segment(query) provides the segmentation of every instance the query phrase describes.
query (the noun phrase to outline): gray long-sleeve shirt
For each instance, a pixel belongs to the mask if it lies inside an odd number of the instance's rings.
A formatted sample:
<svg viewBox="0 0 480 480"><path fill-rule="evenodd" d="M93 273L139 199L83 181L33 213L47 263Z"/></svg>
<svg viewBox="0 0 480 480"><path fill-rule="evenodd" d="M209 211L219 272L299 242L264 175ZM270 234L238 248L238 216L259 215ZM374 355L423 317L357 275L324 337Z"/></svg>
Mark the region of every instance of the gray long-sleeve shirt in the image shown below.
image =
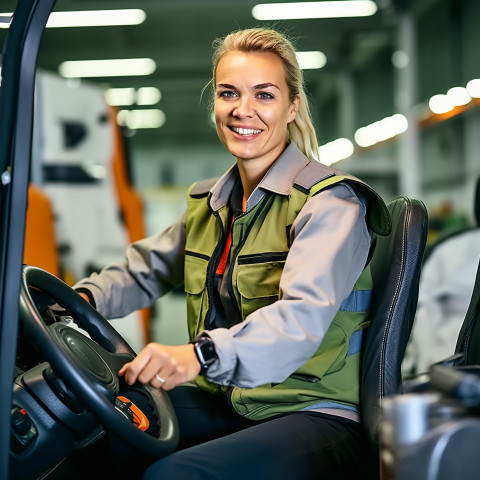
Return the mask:
<svg viewBox="0 0 480 480"><path fill-rule="evenodd" d="M228 329L218 328L207 332L214 342L219 359L208 370L207 379L219 384L252 387L271 382L280 382L309 360L320 344L333 318L365 266L370 245L370 236L365 222L366 204L348 184L337 184L311 198L301 210L291 228L291 246L280 282L280 296L277 302L254 312L243 322ZM86 288L91 292L99 312L108 318L121 317L135 310L149 305L183 280L185 232L184 215L178 222L162 232L133 244L127 248L125 262L105 267L101 273L80 281L74 288ZM305 159L292 143L270 169L248 200L247 208L253 208L267 191L290 192L301 162ZM234 166L222 178L212 190L212 204L222 204L222 197L228 198L229 178L238 174Z"/></svg>

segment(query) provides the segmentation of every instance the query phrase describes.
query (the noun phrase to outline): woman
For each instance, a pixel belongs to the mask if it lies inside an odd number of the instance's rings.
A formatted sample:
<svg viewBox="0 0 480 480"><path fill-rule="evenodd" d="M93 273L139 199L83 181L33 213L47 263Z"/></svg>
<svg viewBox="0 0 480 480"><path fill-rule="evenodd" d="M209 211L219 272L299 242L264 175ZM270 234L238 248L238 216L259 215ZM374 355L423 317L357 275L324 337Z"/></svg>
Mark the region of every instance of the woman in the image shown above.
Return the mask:
<svg viewBox="0 0 480 480"><path fill-rule="evenodd" d="M181 449L150 466L144 478L345 478L358 473L362 463L369 463L358 415L358 378L360 341L367 317L370 282L367 264L372 232L381 233L385 208L380 198L359 180L335 171L314 160L319 152L294 48L284 36L273 30L251 29L234 32L217 43L213 61L214 110L218 136L237 162L219 180L196 183L189 191L186 214L167 230L130 246L125 264L108 266L98 275L82 281L76 287L108 318L118 317L150 304L177 284L185 284L190 345L172 346L151 343L119 371L129 385L138 382L169 390L180 423ZM199 388L181 385L194 380Z"/></svg>

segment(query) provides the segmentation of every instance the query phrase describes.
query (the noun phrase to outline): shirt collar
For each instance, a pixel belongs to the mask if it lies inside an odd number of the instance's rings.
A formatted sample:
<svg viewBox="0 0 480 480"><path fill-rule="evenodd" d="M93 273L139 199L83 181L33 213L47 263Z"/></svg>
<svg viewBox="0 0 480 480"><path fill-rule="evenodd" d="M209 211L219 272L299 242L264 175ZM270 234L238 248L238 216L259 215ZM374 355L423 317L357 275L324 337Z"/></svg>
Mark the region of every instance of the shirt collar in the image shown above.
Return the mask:
<svg viewBox="0 0 480 480"><path fill-rule="evenodd" d="M272 165L253 192L248 200L247 206L247 210L257 204L267 191L286 196L290 194L294 181L298 174L310 161L300 150L295 143L291 142ZM210 202L213 209L216 210L226 205L231 191L239 175L237 166L235 163L219 180L211 189L211 198Z"/></svg>

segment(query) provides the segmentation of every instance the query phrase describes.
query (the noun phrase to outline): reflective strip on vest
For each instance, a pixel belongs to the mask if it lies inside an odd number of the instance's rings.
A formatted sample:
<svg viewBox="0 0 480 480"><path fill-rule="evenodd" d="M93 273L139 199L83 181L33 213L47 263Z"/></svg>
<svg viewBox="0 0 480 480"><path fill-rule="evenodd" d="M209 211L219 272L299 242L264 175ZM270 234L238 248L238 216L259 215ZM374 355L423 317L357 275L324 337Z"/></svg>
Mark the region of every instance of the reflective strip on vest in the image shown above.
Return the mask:
<svg viewBox="0 0 480 480"><path fill-rule="evenodd" d="M361 350L363 342L363 339L364 329L356 331L350 336L349 343L349 348L346 357L359 353Z"/></svg>
<svg viewBox="0 0 480 480"><path fill-rule="evenodd" d="M302 411L308 411L321 409L328 408L340 409L349 411L357 413L359 412L359 408L355 406L351 405L348 405L336 402L328 401L322 401L320 402L309 406L303 409Z"/></svg>
<svg viewBox="0 0 480 480"><path fill-rule="evenodd" d="M341 305L340 311L359 312L365 312L369 311L372 295L372 290L353 290L344 300Z"/></svg>

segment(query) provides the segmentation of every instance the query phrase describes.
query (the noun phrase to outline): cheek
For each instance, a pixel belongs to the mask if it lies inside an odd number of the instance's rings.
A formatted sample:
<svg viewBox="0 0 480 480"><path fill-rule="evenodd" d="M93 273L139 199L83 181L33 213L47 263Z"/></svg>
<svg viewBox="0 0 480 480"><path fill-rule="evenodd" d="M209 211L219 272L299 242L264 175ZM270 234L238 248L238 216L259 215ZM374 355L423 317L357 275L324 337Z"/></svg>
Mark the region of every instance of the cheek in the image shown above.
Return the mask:
<svg viewBox="0 0 480 480"><path fill-rule="evenodd" d="M212 119L215 123L217 129L217 131L221 123L222 119L220 112L216 106L215 106L213 111L213 115Z"/></svg>
<svg viewBox="0 0 480 480"><path fill-rule="evenodd" d="M216 103L214 105L214 111L213 109L215 123L218 125L218 124L223 122L228 114L228 108L224 105Z"/></svg>
<svg viewBox="0 0 480 480"><path fill-rule="evenodd" d="M269 125L272 129L274 128L285 129L289 120L289 116L286 110L271 110L266 109L265 111L259 114L265 124Z"/></svg>
<svg viewBox="0 0 480 480"><path fill-rule="evenodd" d="M217 134L221 140L223 138L224 134L222 130L222 125L224 122L225 116L222 111L222 109L218 108L217 105L214 105L213 116L213 121L215 122L215 126Z"/></svg>

